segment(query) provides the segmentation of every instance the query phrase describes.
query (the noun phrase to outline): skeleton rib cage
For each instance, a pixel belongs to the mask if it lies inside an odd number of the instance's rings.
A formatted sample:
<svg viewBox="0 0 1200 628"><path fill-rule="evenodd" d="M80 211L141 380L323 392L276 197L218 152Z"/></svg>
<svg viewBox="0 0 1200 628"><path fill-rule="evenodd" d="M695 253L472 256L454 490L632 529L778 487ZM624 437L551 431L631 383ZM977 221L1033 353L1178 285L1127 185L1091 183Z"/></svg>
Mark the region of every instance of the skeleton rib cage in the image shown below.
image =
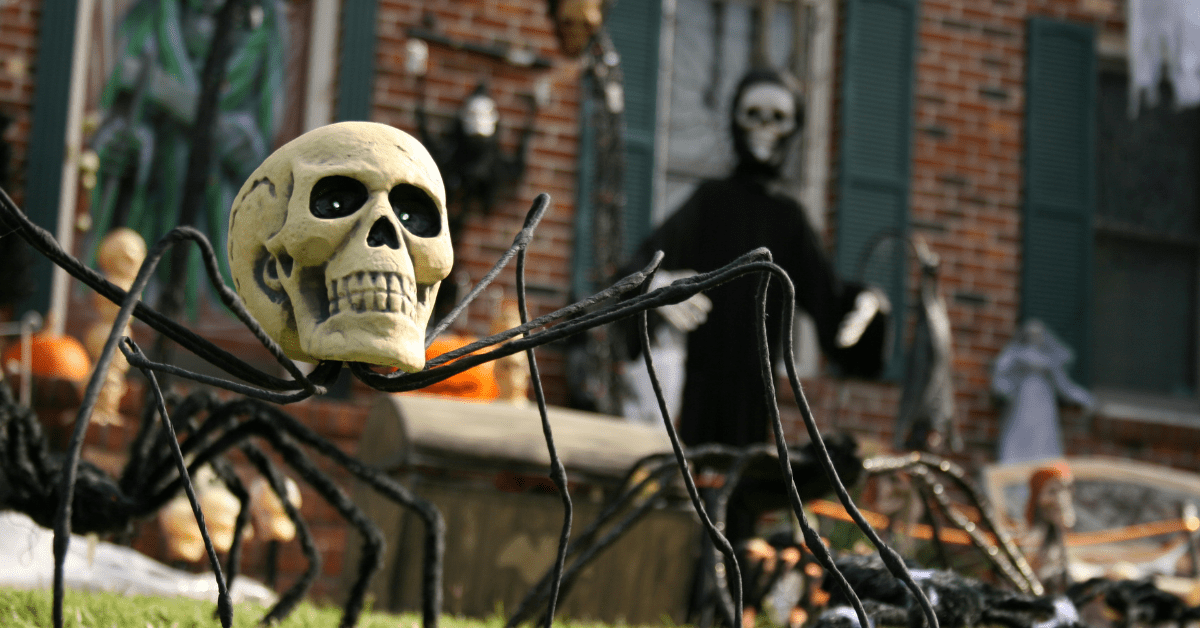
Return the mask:
<svg viewBox="0 0 1200 628"><path fill-rule="evenodd" d="M85 392L58 481L59 493L53 522L55 563L53 626L62 627L63 569L71 529L72 507L83 440L103 379L118 346L131 365L142 370L155 394L160 417L184 489L204 532L203 519L188 475L200 462L186 464L153 373L160 372L241 394L255 407L254 417L217 434L205 456L212 457L255 436L268 442L311 484L333 483L303 455L296 441L338 464L385 496L415 511L426 523L422 619L426 628L436 628L441 607L441 552L444 545L444 525L436 508L381 472L367 466L275 407L324 393L343 365L324 361L306 377L246 310L236 293L222 283L211 244L203 234L186 226L174 229L151 248L129 292L123 291L62 249L48 232L32 223L0 187L0 222L7 237L19 236L61 268L121 308ZM564 520L545 613L547 628L553 620L573 516L564 467L557 456L534 352L534 348L598 326L637 316L644 358L685 487L708 536L733 567L729 581L734 626L742 625L741 580L732 546L711 521L700 498L660 389L650 353L646 311L678 302L730 280L758 279L756 321L758 348L778 458L792 510L800 524L807 547L850 599L861 627L871 625L861 602L834 564L831 554L807 519L797 490L775 396L765 320L767 283L775 279L787 305L794 301L794 285L765 248L751 251L718 270L685 278L653 291L646 291L661 259L661 252L648 266L592 296L533 320L528 320L524 272L527 247L550 202L547 194L537 196L511 246L466 297L426 336L426 346L452 323L514 257L521 325L431 359L420 372L381 374L360 363L349 363L349 370L362 382L380 392L403 392L422 388L482 363L522 351L528 356L535 395L551 460L551 474L564 504ZM138 300L167 249L188 241L199 247L208 276L219 297L293 378L288 380L258 370ZM914 595L930 628L939 626L932 606L897 553L885 544L858 510L834 468L800 384L791 343L783 343L786 372L819 461L842 504L874 545L888 570ZM150 361L130 338L119 336L133 316L244 384ZM364 558L341 624L353 626L361 610L367 582L378 565ZM206 546L219 589L218 610L223 627L231 626L232 610L226 579L206 534ZM791 335L794 313L789 304L780 311L785 339Z"/></svg>

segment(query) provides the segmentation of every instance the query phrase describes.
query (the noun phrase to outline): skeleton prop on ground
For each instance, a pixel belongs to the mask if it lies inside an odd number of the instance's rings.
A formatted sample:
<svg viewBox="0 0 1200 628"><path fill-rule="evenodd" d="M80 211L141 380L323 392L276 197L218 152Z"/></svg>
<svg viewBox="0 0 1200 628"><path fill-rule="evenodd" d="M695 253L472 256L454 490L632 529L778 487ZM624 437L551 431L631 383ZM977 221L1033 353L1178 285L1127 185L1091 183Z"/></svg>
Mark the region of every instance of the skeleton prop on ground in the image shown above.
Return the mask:
<svg viewBox="0 0 1200 628"><path fill-rule="evenodd" d="M119 345L131 365L143 370L156 401L147 411L143 429L157 416L161 421L162 438L138 442L137 460L152 455L159 478L168 477L151 506L154 510L183 488L200 523L203 516L188 473L237 445L255 462L247 441L254 437L269 444L297 474L356 527L365 543L341 624L354 626L362 609L368 581L380 565L384 536L312 460L310 451L329 460L390 499L414 511L425 521L423 623L436 628L441 610L441 560L445 527L438 510L389 476L362 463L275 406L323 394L345 363L360 381L379 392L416 390L487 361L525 351L551 460L551 475L563 500L565 514L546 616L553 619L572 520L565 471L555 449L534 348L624 318L639 316L643 348L650 344L644 316L649 309L680 302L730 280L758 279L757 312L739 324L756 326L760 373L767 375L769 399L774 399L766 323L766 290L771 279L787 304L795 300L793 283L765 249L752 250L725 266L646 292L661 257L597 294L529 322L525 297L525 254L534 230L548 208L549 196L538 196L513 244L456 308L426 335L421 316L451 260L440 241L445 219L437 171L428 168L428 154L407 134L371 123L345 123L312 131L269 158L243 188L231 217L230 258L245 303L219 279L216 257L208 240L194 228L178 227L151 248L132 286L124 291L64 251L49 233L37 226L0 189L0 238L20 238L105 298L122 305L95 371L106 371ZM65 457L53 461L29 431L36 422L27 411L21 421L0 422L0 437L9 438L30 460L0 459L0 471L15 478L32 465L39 473L18 476L40 497L21 508L38 508L55 529L54 626L63 625L63 562L72 527L87 521L86 500L106 496L107 475L80 463L81 448L103 379L92 375ZM254 334L290 377L286 379L257 369L138 301L158 263L172 246L188 240L198 246L213 288L225 306ZM426 361L420 350L453 322L514 257L521 325ZM938 626L934 611L899 558L865 522L833 466L802 392L789 342L783 356L789 380L823 471L843 504L878 548L886 567L912 590L931 628ZM180 441L154 373L162 372L246 395L216 407ZM132 315L240 382L152 362L122 332ZM732 547L706 514L669 413L662 416L689 495L711 540L730 561L734 625L741 625L740 580ZM832 558L807 520L796 485L777 406L768 407L788 499L819 562L838 580ZM220 592L217 606L223 626L230 626L233 613L225 579L208 536L204 540ZM286 594L265 620L285 617L316 574L312 563L305 577ZM286 494L285 482L271 466L255 463L277 494ZM790 338L793 309L789 306L777 312L783 332ZM867 614L843 580L844 591L865 626ZM289 356L320 363L305 375ZM290 501L281 502L302 532L303 525ZM127 523L137 512L110 512ZM647 351L642 351L653 381L656 377ZM379 364L400 367L389 373L378 372Z"/></svg>
<svg viewBox="0 0 1200 628"><path fill-rule="evenodd" d="M118 228L109 232L102 240L97 253L97 261L107 278L126 290L133 284L137 271L146 255L146 245L139 233L127 228ZM127 389L125 376L130 366L122 356L114 356L114 360L106 375L106 384L100 393L94 417L98 424L120 425L122 421L119 409L120 402ZM93 295L95 306L101 318L89 328L86 338L87 350L94 361L101 353L120 308L97 295ZM122 333L131 336L130 327L126 326Z"/></svg>

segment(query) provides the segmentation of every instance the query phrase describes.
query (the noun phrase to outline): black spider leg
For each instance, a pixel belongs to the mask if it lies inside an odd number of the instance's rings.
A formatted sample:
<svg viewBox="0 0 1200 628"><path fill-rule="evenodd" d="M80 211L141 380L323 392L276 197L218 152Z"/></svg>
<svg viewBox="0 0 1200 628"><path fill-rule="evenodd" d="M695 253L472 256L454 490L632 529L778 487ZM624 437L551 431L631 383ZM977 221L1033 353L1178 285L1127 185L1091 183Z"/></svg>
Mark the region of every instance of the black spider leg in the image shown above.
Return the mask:
<svg viewBox="0 0 1200 628"><path fill-rule="evenodd" d="M733 454L733 458L727 470L722 484L714 493L711 500L714 522L720 530L727 530L728 503L746 467L751 459L750 451L746 448L738 448ZM740 626L740 623L734 623L729 609L733 608L733 594L729 585L729 579L723 576L728 572L723 568L718 568L722 563L713 555L714 572L708 575L714 576L713 583L720 602L719 606L726 614L731 626ZM734 571L739 580L739 596L743 613L745 602L745 589L741 571L742 566L738 564ZM707 548L711 555L716 553L716 548Z"/></svg>
<svg viewBox="0 0 1200 628"><path fill-rule="evenodd" d="M568 319L573 323L568 333L556 335L551 341L597 326L597 324L581 325L579 321L592 320L596 313L584 314L597 303L620 297L643 286L652 272L656 270L663 256L661 252L657 252L645 268L626 277L600 292L521 325L479 340L475 342L434 357L427 363L431 368L439 366L485 348L496 346L527 332L559 320ZM518 353L528 346L539 346L549 341L531 343L522 341L521 348L507 350L496 357ZM372 386L390 384L386 380L405 379L404 375L384 375L377 381L373 380ZM409 385L404 391L429 384L423 382L417 386ZM608 323L621 317L604 320ZM475 365L490 360L478 360ZM428 383L441 381L441 377ZM636 312L629 312L624 316L629 316ZM422 374L410 374L410 378ZM556 333L561 331L556 326Z"/></svg>
<svg viewBox="0 0 1200 628"><path fill-rule="evenodd" d="M668 286L585 313L586 309L595 303L623 295L645 285L650 275L662 260L662 253L658 251L646 268L623 279L606 290L517 327L483 339L430 360L426 370L414 373L376 373L364 365L356 363L349 364L353 373L368 386L380 392L404 392L424 387L489 361L568 337L604 324L630 317L648 309L681 302L698 293L742 275L772 267L767 249L760 248L743 255L720 269L678 280ZM525 332L567 317L576 317L511 342L503 342ZM484 353L465 354L501 344L505 344ZM452 364L442 364L452 359Z"/></svg>
<svg viewBox="0 0 1200 628"><path fill-rule="evenodd" d="M260 621L260 625L266 626L275 624L286 618L294 609L315 581L321 569L322 560L307 525L296 507L287 496L286 481L281 473L264 453L258 448L243 444L241 449L251 463L268 482L273 492L279 496L286 514L295 526L300 546L308 565L301 577L280 595L276 603Z"/></svg>
<svg viewBox="0 0 1200 628"><path fill-rule="evenodd" d="M513 243L505 252L492 268L476 285L431 331L426 334L425 348L429 347L435 339L451 325L457 318L498 275L518 251L524 251L531 240L538 224L544 216L549 206L550 198L548 194L542 193L537 196L527 214L522 228L514 238Z"/></svg>
<svg viewBox="0 0 1200 628"><path fill-rule="evenodd" d="M130 289L124 298L109 335L98 359L84 394L63 464L60 482L60 499L55 517L53 549L55 558L53 620L56 628L61 628L63 624L62 607L64 591L64 568L71 530L71 514L81 452L88 425L123 330L128 324L139 296L145 288L158 262L166 251L179 240L203 236L196 230L176 229L160 240L148 253ZM218 577L219 588L224 586L201 516L185 466L179 455L181 477L185 480L185 487L196 513ZM162 418L177 453L178 445L162 399L161 391L157 391ZM232 610L229 606L227 615L222 615L223 624L227 628L232 620ZM223 588L218 603L229 605L228 593ZM1 189L0 196L7 200Z"/></svg>
<svg viewBox="0 0 1200 628"><path fill-rule="evenodd" d="M534 351L531 346L526 352L534 392L550 459L550 476L558 490L564 511L562 525L546 614L545 628L551 628L557 604L571 531L573 516L573 509L567 483L567 474L558 454L549 420L546 400ZM516 286L521 324L528 323L528 313L525 286L525 264L527 252L528 237L518 247L516 266ZM522 234L528 233L531 237L533 225L527 225L528 231L522 229ZM531 333L527 330L523 333L527 339ZM540 195L538 200L549 199Z"/></svg>
<svg viewBox="0 0 1200 628"><path fill-rule="evenodd" d="M362 556L357 575L351 585L340 626L349 627L356 623L363 609L367 586L371 577L381 567L383 551L386 541L382 533L345 492L317 467L291 437L297 436L278 420L284 416L268 406L248 406L243 409L252 416L220 437L207 450L197 453L195 463L201 463L251 436L256 436L270 443L303 480L307 483L363 536ZM436 614L431 625L427 611L425 615L427 628L436 628Z"/></svg>
<svg viewBox="0 0 1200 628"><path fill-rule="evenodd" d="M638 322L643 357L669 439L686 488L694 508L711 540L731 564L734 572L730 580L733 584L733 598L732 627L739 628L743 625L743 614L740 567L737 561L732 545L714 524L707 512L691 474L688 469L687 459L672 420L653 362L651 354L646 310L641 310ZM869 625L864 621L863 626Z"/></svg>
<svg viewBox="0 0 1200 628"><path fill-rule="evenodd" d="M1044 593L1040 583L1036 580L1026 580L1019 567L1008 561L1001 560L999 549L983 536L976 525L972 522L951 503L943 486L932 477L926 466L914 466L911 471L913 475L920 479L931 495L933 501L941 512L958 527L967 533L972 542L1009 582L1022 592L1034 592L1035 587Z"/></svg>
<svg viewBox="0 0 1200 628"><path fill-rule="evenodd" d="M999 525L992 505L968 478L965 470L958 464L935 455L921 452L913 452L903 456L877 457L864 462L864 470L871 475L903 471L916 467L923 467L940 473L950 478L958 489L968 496L972 506L978 510L981 520L997 540L998 550L977 531L974 523L957 513L959 517L948 515L954 523L965 530L975 544L993 564L1000 573L1022 592L1042 595L1044 590L1026 559L1016 547L1011 535L1004 527ZM933 495L944 512L951 507L945 493L935 491Z"/></svg>
<svg viewBox="0 0 1200 628"><path fill-rule="evenodd" d="M250 494L234 470L232 465L226 458L214 458L210 463L211 468L226 487L239 500L239 510L236 520L233 539L229 549L225 570L226 584L231 589L241 567L242 546L244 541L244 534L250 520Z"/></svg>
<svg viewBox="0 0 1200 628"><path fill-rule="evenodd" d="M931 530L931 539L942 570L952 569L942 531L943 527L941 520L935 515L933 503L934 497L934 492L940 493L944 492L944 487L928 478L928 472L920 468L923 483L917 486L917 490L924 508L924 517ZM988 553L985 548L984 553Z"/></svg>
<svg viewBox="0 0 1200 628"><path fill-rule="evenodd" d="M363 538L362 563L358 576L352 584L340 624L343 628L355 625L363 608L367 585L370 577L382 565L382 555L386 540L380 530L336 483L318 468L286 432L280 430L276 422L265 417L264 407L250 409L251 417L217 439L210 450L196 456L196 462L205 461L227 448L252 436L257 436L270 443L301 478L320 494L340 515L356 528Z"/></svg>
<svg viewBox="0 0 1200 628"><path fill-rule="evenodd" d="M641 502L637 505L592 544L578 551L578 557L563 573L560 596L565 598L585 567L604 550L610 546L653 509L659 507L663 502L663 496L671 487L661 484L652 494L643 497ZM665 467L666 472L674 471L675 463L671 459ZM648 481L639 482L640 487L648 487ZM659 477L665 477L664 473Z"/></svg>
<svg viewBox="0 0 1200 628"><path fill-rule="evenodd" d="M834 563L829 551L818 533L808 520L796 486L776 401L773 370L771 365L766 325L767 289L772 275L769 271L763 273L756 291L756 329L760 355L760 373L764 382L764 394L787 492L808 548L827 573L832 574L854 609L860 626L871 626L867 614L860 600L844 576ZM810 430L810 437L817 446L818 456L826 465L826 472L835 488L842 485L818 431ZM785 329L780 333L787 338L791 338L791 319L785 317ZM788 309L787 304L794 303L794 294L787 293L783 296L784 310ZM795 359L788 351L783 361L788 362ZM786 280L786 273L780 269L780 273L790 287L790 280ZM790 342L784 342L785 352L790 346ZM929 628L938 628L935 622ZM771 264L771 270L779 268Z"/></svg>
<svg viewBox="0 0 1200 628"><path fill-rule="evenodd" d="M1000 549L1019 572L1028 585L1028 590L1017 583L1019 589L1041 596L1045 591L1025 557L1018 549L1009 531L999 523L990 500L984 498L981 492L968 477L966 471L959 465L951 461L931 454L919 453L919 462L931 469L935 469L950 478L958 488L968 496L973 506L979 511L982 522L986 524L993 536L998 540ZM994 556L989 550L988 555Z"/></svg>
<svg viewBox="0 0 1200 628"><path fill-rule="evenodd" d="M425 525L423 556L423 625L427 628L437 628L442 602L442 559L445 543L445 523L436 507L381 471L348 454L310 428L275 406L244 397L225 404L213 414L250 415L252 419L237 425L201 447L196 444L220 427L210 418L184 446L185 453L191 448L195 450L192 465L198 466L250 436L258 436L270 443L284 455L283 446L291 452L285 460L301 474L303 469L316 469L321 485L310 482L308 476L301 476L329 502L334 492L322 492L322 485L345 497L344 493L323 474L291 440L295 440L348 471L388 499L415 512ZM369 562L371 554L364 550L359 576L352 588L352 596L358 597L347 602L347 609L354 609L355 616L361 610L367 582L379 565L380 556L376 555L373 564ZM357 507L346 497L349 509L358 512ZM354 524L354 518L343 512L344 517Z"/></svg>
<svg viewBox="0 0 1200 628"><path fill-rule="evenodd" d="M608 502L597 517L569 543L566 556L575 560L564 571L560 598L565 597L575 575L604 549L622 535L654 505L668 488L664 483L668 474L676 469L674 458L657 462L642 480L631 484L632 471L642 468L647 459L635 463L620 485L626 487L620 495ZM524 622L548 597L553 574L553 567L528 591L506 623L506 628L512 628ZM645 490L653 481L661 484L652 496L648 497L623 519L612 527L606 535L596 541L596 536L602 527ZM662 458L655 454L648 458Z"/></svg>
<svg viewBox="0 0 1200 628"><path fill-rule="evenodd" d="M163 440L164 436L161 430L155 429L158 425L156 418L157 407L153 404L145 404L143 410L138 432L129 448L129 459L120 479L120 485L125 494L134 495L145 493L149 482L161 480L166 469L159 469L157 473L149 473L151 466L165 461L163 453L169 448ZM198 391L190 394L171 408L173 420L187 420L203 412L208 413L218 404L215 396L210 391ZM189 432L194 432L198 426L187 425ZM161 503L156 503L153 508L161 507Z"/></svg>
<svg viewBox="0 0 1200 628"><path fill-rule="evenodd" d="M783 292L781 312L783 324L781 335L786 370L793 393L812 442L827 476L839 499L856 524L873 543L890 573L905 584L913 597L921 607L929 628L938 628L939 624L932 605L896 552L882 540L855 505L835 468L811 411L796 371L794 349L790 340L793 334L795 291L794 285L782 267L770 264L758 287L758 320L756 325L761 360L760 367L765 384L769 410L780 463L795 513L800 523L808 546L828 572L834 573L841 587L852 602L861 626L868 626L867 616L857 595L852 591L843 574L834 567L828 550L807 520L795 483L775 395L772 367L768 349L766 319L767 287L772 278L778 279Z"/></svg>
<svg viewBox="0 0 1200 628"><path fill-rule="evenodd" d="M146 305L136 297L133 315L157 331L229 374L268 390L302 390L295 396L266 399L280 403L287 403L325 392L313 383L316 373L306 378L248 313L235 293L221 282L215 254L207 238L191 227L179 227L169 233L154 246L153 253L164 241L193 240L199 245L206 272L223 303L242 321L294 379L286 380L261 371ZM0 223L21 237L51 261L113 303L122 304L127 298L127 293L65 251L48 231L33 223L0 187ZM142 264L158 264L148 256ZM246 394L258 393L252 387ZM156 257L161 257L165 251L160 251ZM186 377L185 372L176 374Z"/></svg>
<svg viewBox="0 0 1200 628"><path fill-rule="evenodd" d="M143 373L153 390L159 413L171 447L184 489L192 508L216 579L218 591L217 613L223 628L230 628L232 624L233 608L226 581L221 568L220 562L207 530L203 513L198 502L195 489L188 474L187 464L180 449L166 406L162 392L152 371L143 369ZM135 348L131 339L124 338L128 344ZM122 307L122 314L126 313L126 308ZM55 611L62 612L57 606Z"/></svg>
<svg viewBox="0 0 1200 628"><path fill-rule="evenodd" d="M234 535L229 549L225 573L227 586L231 589L241 569L242 549L251 514L250 503L250 495L228 459L221 457L210 460L209 464L217 476L231 493L239 500L239 511L235 521ZM215 403L215 399L207 390L189 396L173 410L175 418L184 423L184 427L191 433L199 427L194 420L196 412L189 412L187 402L196 399L210 409ZM242 449L253 449L253 445L243 444ZM285 495L280 495L281 500L287 499Z"/></svg>

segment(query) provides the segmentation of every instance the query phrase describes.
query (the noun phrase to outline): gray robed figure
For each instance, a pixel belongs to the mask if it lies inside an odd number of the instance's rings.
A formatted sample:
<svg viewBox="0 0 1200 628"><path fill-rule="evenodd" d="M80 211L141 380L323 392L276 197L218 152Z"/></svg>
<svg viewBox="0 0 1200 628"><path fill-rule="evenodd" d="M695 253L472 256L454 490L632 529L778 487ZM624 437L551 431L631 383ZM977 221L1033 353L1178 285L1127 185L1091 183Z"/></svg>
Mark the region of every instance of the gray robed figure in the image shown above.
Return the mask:
<svg viewBox="0 0 1200 628"><path fill-rule="evenodd" d="M1073 351L1048 330L1040 320L1030 319L1000 354L994 368L992 387L995 394L1008 403L1003 414L998 459L1002 464L1063 457L1064 451L1061 429L1058 417L1058 397L1063 398L1091 410L1094 404L1093 395L1067 377L1066 368L1074 359Z"/></svg>

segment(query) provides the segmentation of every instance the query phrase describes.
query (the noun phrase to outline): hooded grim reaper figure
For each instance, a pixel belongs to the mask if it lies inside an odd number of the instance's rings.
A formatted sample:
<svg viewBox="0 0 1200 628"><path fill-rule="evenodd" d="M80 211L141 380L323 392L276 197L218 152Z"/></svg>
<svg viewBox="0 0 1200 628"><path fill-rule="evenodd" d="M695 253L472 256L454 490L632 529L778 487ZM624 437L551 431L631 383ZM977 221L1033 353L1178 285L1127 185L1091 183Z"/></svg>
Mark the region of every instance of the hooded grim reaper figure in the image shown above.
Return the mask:
<svg viewBox="0 0 1200 628"><path fill-rule="evenodd" d="M840 281L798 202L774 189L791 142L803 125L803 107L789 77L773 70L751 70L735 89L731 127L737 163L733 172L722 180L708 180L644 242L627 268L641 268L657 249L665 253L661 268L666 271L708 272L757 247L767 247L796 285L796 304L814 318L822 351L848 375L873 377L882 371L889 305L882 292ZM686 444L720 443L737 446L766 441L768 414L754 328L756 277L741 277L708 292L712 304L706 320L688 332L679 434ZM774 281L768 295L768 330L773 365L780 345L780 289ZM672 312L663 311L665 321L676 319Z"/></svg>

